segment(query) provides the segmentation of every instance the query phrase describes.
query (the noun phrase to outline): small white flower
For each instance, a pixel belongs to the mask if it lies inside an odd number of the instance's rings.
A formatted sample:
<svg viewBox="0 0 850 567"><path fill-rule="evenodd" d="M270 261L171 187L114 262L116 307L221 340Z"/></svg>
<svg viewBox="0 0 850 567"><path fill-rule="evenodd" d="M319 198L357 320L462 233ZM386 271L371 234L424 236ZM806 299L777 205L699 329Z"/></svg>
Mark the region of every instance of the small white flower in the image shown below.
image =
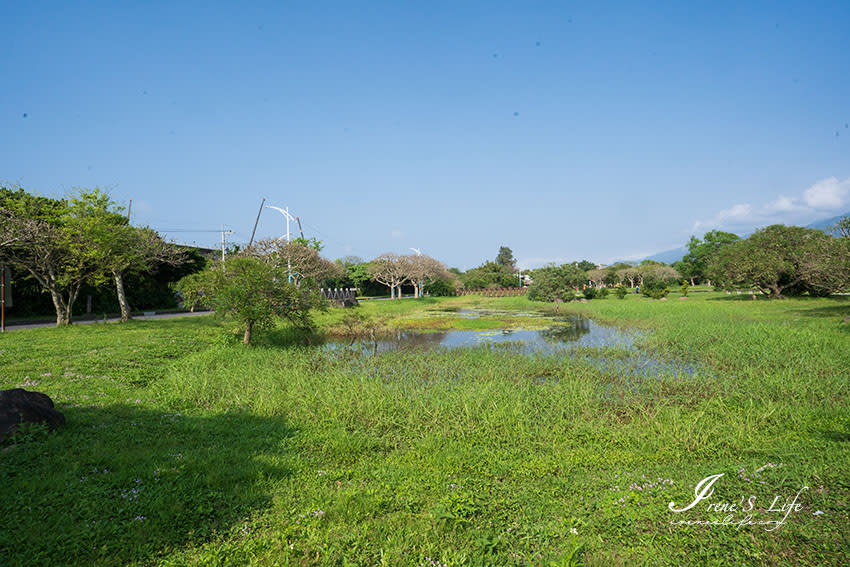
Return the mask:
<svg viewBox="0 0 850 567"><path fill-rule="evenodd" d="M818 510L814 512L813 515L816 516L824 514L824 512L820 510Z"/></svg>

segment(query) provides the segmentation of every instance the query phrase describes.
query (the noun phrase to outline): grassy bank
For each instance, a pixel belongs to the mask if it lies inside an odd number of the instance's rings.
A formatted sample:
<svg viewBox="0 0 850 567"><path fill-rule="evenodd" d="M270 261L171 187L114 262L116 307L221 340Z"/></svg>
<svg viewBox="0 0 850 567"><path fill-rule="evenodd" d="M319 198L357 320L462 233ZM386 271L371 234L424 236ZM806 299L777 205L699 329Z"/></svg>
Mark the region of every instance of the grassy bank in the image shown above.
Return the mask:
<svg viewBox="0 0 850 567"><path fill-rule="evenodd" d="M234 343L225 333L231 326L208 317L14 332L0 337L1 389L20 386L50 394L69 423L51 435L34 428L0 450L0 561L13 565L97 564L102 565L568 565L571 558L587 565L688 564L840 565L850 544L850 327L838 323L850 310L847 300L752 301L706 292L686 300L652 301L636 296L559 307L605 322L650 330L640 344L655 356L698 363L695 375L646 379L600 371L582 359L522 354L484 347L433 352L389 352L377 356L296 346L288 329L267 333L250 349ZM461 298L363 302L363 312L389 328L439 329L454 325L497 326L520 318L503 312L471 323L449 316L453 307L522 311L553 308L521 298ZM711 502L737 502L755 495L755 518L775 517L765 510L777 496L790 499L804 486L798 510L780 528L670 525L677 519L722 519L728 514L701 505L686 513L670 513L667 503L690 504L697 481L721 472ZM337 309L318 317L323 329L337 328L344 314Z"/></svg>

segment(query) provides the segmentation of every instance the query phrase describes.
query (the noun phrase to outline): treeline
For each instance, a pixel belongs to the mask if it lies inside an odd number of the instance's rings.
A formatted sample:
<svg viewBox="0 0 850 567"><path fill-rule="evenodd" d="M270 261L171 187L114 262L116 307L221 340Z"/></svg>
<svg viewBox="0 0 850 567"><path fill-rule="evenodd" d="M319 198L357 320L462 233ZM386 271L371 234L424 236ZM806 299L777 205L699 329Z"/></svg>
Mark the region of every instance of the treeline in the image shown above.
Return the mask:
<svg viewBox="0 0 850 567"><path fill-rule="evenodd" d="M55 199L31 194L18 187L0 187L0 263L12 268L14 275L14 311L16 315L41 314L49 304L55 312L57 325L69 324L79 311L77 301L88 294L94 296L96 313L106 307L121 311L122 320L129 319L133 307L144 308L149 304L176 303L167 283L202 267L205 259L197 253L166 242L151 228L131 226L121 207L100 189L79 189L69 198Z"/></svg>

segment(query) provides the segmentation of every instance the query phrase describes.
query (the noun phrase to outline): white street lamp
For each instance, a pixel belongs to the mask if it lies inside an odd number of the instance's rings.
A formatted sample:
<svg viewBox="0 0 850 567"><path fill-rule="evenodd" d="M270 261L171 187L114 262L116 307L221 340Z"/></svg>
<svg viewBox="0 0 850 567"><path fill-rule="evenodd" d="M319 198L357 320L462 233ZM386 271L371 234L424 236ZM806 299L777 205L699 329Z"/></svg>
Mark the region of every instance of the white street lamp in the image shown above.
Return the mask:
<svg viewBox="0 0 850 567"><path fill-rule="evenodd" d="M296 219L289 212L288 206L284 209L276 206L266 205L265 208L274 209L283 214L286 220L286 239L288 244L290 241L290 221ZM290 284L292 282L291 265L289 256L287 259L288 269L288 280Z"/></svg>

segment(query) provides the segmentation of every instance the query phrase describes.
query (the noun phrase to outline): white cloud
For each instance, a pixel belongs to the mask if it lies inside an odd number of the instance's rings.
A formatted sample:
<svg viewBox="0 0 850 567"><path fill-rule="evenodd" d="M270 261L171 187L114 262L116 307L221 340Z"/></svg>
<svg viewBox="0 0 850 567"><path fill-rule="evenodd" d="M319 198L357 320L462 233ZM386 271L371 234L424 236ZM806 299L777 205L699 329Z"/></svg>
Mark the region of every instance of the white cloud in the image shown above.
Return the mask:
<svg viewBox="0 0 850 567"><path fill-rule="evenodd" d="M712 219L705 221L696 221L694 225L694 230L704 227L722 227L730 222L739 221L748 219L752 214L752 206L749 204L737 204L729 209L723 210L716 214Z"/></svg>
<svg viewBox="0 0 850 567"><path fill-rule="evenodd" d="M842 183L834 177L819 181L804 191L803 195L803 199L808 206L816 209L831 210L838 209L850 201L850 177Z"/></svg>
<svg viewBox="0 0 850 567"><path fill-rule="evenodd" d="M843 213L850 204L850 178L840 182L835 176L817 182L803 191L799 197L789 197L782 194L774 200L760 207L754 207L749 204L739 204L719 212L710 219L695 221L692 231L716 229L743 230L747 231L757 227L780 223L806 225L830 213L837 214Z"/></svg>
<svg viewBox="0 0 850 567"><path fill-rule="evenodd" d="M398 230L392 230L391 233L391 237L394 238L401 238L403 235L402 231Z"/></svg>
<svg viewBox="0 0 850 567"><path fill-rule="evenodd" d="M800 207L797 205L798 199L781 196L771 203L767 205L766 209L780 212L792 211Z"/></svg>

